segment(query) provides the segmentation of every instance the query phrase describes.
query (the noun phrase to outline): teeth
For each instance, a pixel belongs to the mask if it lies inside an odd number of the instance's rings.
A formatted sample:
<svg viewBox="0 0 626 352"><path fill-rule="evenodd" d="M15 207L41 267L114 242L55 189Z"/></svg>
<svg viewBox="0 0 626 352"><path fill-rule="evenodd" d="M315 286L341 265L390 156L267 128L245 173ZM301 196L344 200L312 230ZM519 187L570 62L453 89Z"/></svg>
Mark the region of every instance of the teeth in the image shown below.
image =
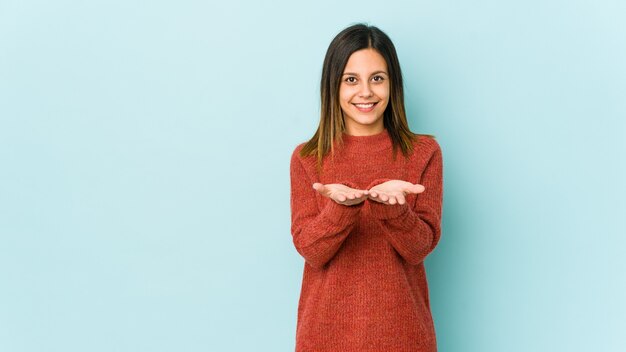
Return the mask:
<svg viewBox="0 0 626 352"><path fill-rule="evenodd" d="M363 108L369 108L373 106L374 104L375 103L372 103L368 104L354 104L358 107Z"/></svg>

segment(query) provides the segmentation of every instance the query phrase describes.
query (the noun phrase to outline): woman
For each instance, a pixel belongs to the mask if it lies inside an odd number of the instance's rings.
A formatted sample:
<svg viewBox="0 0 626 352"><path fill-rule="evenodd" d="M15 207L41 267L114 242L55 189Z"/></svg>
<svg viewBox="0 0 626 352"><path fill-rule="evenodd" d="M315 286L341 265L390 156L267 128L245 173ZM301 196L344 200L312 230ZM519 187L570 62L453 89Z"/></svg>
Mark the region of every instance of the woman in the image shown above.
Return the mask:
<svg viewBox="0 0 626 352"><path fill-rule="evenodd" d="M441 149L433 136L416 134L410 132L405 114L402 77L394 45L386 34L374 26L358 24L344 29L332 41L325 56L321 81L321 120L316 132L308 142L299 144L292 153L290 165L291 189L291 231L295 248L305 261L298 311L296 335L296 351L338 352L357 351L436 351L435 331L431 314L424 260L434 249L440 238L443 186Z"/></svg>

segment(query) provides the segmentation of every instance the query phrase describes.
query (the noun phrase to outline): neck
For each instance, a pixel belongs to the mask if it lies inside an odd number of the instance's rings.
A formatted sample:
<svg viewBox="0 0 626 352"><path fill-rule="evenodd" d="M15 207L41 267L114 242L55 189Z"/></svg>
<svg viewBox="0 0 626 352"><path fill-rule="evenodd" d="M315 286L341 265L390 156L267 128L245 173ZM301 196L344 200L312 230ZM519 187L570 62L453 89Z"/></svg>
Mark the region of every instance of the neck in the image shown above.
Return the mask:
<svg viewBox="0 0 626 352"><path fill-rule="evenodd" d="M359 125L351 123L346 123L345 132L346 134L354 136L366 136L375 135L380 133L385 130L382 118L373 125Z"/></svg>

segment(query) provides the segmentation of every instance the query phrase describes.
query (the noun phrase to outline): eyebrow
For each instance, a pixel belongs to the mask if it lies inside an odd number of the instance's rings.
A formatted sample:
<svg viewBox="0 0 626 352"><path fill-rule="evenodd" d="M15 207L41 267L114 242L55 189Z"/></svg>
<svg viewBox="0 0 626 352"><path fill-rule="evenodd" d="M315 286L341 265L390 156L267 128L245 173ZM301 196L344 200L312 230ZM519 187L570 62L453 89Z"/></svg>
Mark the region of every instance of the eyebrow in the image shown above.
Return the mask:
<svg viewBox="0 0 626 352"><path fill-rule="evenodd" d="M388 75L387 72L380 70L378 71L374 72L370 75L380 74L378 73L385 73L383 74ZM360 76L356 73L350 72L346 72L342 75L349 75Z"/></svg>

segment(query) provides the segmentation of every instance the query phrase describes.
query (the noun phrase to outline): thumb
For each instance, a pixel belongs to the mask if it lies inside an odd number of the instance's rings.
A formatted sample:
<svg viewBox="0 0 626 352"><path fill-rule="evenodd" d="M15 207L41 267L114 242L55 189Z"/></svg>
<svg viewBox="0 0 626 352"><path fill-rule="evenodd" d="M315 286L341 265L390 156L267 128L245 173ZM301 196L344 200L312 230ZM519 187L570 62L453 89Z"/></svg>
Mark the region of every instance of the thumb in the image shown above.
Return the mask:
<svg viewBox="0 0 626 352"><path fill-rule="evenodd" d="M423 185L419 184L412 184L409 188L410 192L415 194L422 193L425 189L425 187Z"/></svg>
<svg viewBox="0 0 626 352"><path fill-rule="evenodd" d="M314 184L313 182L313 187L316 191L321 192L323 192L325 187L322 183L316 182Z"/></svg>

